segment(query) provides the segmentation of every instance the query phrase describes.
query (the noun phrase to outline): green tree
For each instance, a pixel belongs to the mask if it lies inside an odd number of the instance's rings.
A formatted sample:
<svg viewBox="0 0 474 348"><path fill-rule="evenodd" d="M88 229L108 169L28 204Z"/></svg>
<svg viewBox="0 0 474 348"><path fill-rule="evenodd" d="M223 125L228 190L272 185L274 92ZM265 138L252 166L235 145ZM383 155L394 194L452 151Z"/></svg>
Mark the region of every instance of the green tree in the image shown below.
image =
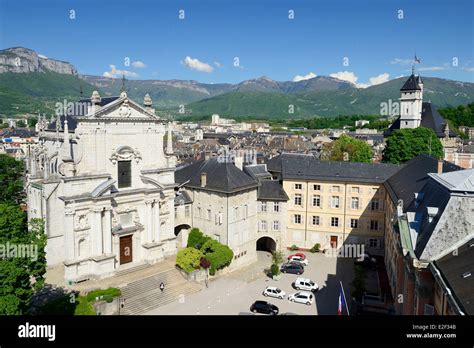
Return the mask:
<svg viewBox="0 0 474 348"><path fill-rule="evenodd" d="M272 263L275 264L279 265L279 264L283 263L284 259L284 256L282 252L280 251L273 251L272 254Z"/></svg>
<svg viewBox="0 0 474 348"><path fill-rule="evenodd" d="M390 136L386 140L386 146L383 155L383 162L398 164L403 163L415 157L420 154L427 154L439 158L443 158L443 147L437 136L432 129L428 128L420 127L413 129L401 129L397 130Z"/></svg>
<svg viewBox="0 0 474 348"><path fill-rule="evenodd" d="M35 127L38 121L37 117L31 117L30 119L29 117L27 121L28 127L33 128Z"/></svg>
<svg viewBox="0 0 474 348"><path fill-rule="evenodd" d="M23 120L21 120L17 122L16 125L17 128L22 128L26 127L26 122Z"/></svg>
<svg viewBox="0 0 474 348"><path fill-rule="evenodd" d="M189 273L195 270L200 268L200 264L201 258L205 255L201 251L192 247L188 247L178 251L176 259L176 263L180 268Z"/></svg>
<svg viewBox="0 0 474 348"><path fill-rule="evenodd" d="M20 193L23 191L23 187L22 176L24 171L24 167L23 162L19 161L12 157L5 154L0 154L0 202L19 202L21 197Z"/></svg>
<svg viewBox="0 0 474 348"><path fill-rule="evenodd" d="M25 314L29 307L31 299L34 293L35 289L40 289L44 284L44 275L46 271L46 258L44 249L46 244L46 236L44 232L43 224L40 219L32 219L28 228L26 213L21 210L19 206L11 203L0 203L0 315L18 315Z"/></svg>
<svg viewBox="0 0 474 348"><path fill-rule="evenodd" d="M345 160L346 152L348 156L347 160L353 162L361 162L370 163L373 156L373 152L370 146L365 142L361 140L356 139L346 135L341 135L337 140L326 146L323 150L322 158L326 160L331 160L340 161Z"/></svg>
<svg viewBox="0 0 474 348"><path fill-rule="evenodd" d="M201 248L207 241L211 239L210 237L205 235L197 228L192 228L189 234L188 239L187 247L192 247L197 249L201 249Z"/></svg>
<svg viewBox="0 0 474 348"><path fill-rule="evenodd" d="M214 274L216 270L222 269L230 264L233 258L233 252L228 246L210 238L207 242L205 242L201 248L201 252L205 255L205 258L211 263L210 270L210 274Z"/></svg>

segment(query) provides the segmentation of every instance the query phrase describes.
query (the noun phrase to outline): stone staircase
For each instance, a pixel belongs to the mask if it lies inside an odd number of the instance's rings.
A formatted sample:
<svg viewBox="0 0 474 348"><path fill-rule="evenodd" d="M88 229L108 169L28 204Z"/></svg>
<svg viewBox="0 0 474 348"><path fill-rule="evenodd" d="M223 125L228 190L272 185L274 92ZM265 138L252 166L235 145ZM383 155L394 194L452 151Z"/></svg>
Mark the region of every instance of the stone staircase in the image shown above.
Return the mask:
<svg viewBox="0 0 474 348"><path fill-rule="evenodd" d="M173 268L167 268L156 274L130 283L125 286L121 287L122 295L122 299L125 299L125 303L120 312L121 315L132 315L143 314L149 311L164 305L175 301L186 300L186 296L201 290L202 286L194 282L186 280L179 271ZM165 286L163 293L159 287L162 281Z"/></svg>

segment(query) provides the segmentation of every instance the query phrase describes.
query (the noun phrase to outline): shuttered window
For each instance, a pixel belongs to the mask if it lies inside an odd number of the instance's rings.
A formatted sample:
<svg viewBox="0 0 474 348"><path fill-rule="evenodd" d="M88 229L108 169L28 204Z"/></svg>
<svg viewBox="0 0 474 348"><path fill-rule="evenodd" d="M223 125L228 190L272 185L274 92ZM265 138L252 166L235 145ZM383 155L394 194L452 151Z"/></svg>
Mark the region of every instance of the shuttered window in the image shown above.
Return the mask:
<svg viewBox="0 0 474 348"><path fill-rule="evenodd" d="M132 187L131 186L131 161L119 161L118 164L118 188Z"/></svg>

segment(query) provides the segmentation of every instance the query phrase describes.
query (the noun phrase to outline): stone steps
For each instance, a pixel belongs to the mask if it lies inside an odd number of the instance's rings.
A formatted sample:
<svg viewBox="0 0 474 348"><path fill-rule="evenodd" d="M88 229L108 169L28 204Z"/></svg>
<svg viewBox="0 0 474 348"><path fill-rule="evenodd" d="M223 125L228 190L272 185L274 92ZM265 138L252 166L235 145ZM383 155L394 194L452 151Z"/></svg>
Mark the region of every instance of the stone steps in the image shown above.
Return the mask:
<svg viewBox="0 0 474 348"><path fill-rule="evenodd" d="M132 315L141 314L161 306L175 301L179 301L181 297L200 291L202 286L194 282L186 280L178 270L171 268L169 264L166 269L161 272L145 278L132 282L121 288L122 294L122 298L125 299L125 305L120 314L123 315ZM165 288L163 292L158 288L161 282L165 283Z"/></svg>
<svg viewBox="0 0 474 348"><path fill-rule="evenodd" d="M136 266L127 268L120 270L115 273L115 276L119 277L122 276L148 268L153 266L147 263L143 263Z"/></svg>

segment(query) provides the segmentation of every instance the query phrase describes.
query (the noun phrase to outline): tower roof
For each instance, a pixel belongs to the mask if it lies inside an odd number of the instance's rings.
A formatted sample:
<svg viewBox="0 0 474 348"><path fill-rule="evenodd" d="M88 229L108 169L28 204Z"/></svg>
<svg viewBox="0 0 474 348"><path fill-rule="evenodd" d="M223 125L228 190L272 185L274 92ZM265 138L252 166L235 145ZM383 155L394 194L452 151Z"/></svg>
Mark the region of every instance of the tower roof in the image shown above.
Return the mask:
<svg viewBox="0 0 474 348"><path fill-rule="evenodd" d="M416 77L414 76L416 75L412 74L405 83L400 90L400 91L417 90L421 90L421 88L418 83L418 81L422 81L420 77Z"/></svg>

